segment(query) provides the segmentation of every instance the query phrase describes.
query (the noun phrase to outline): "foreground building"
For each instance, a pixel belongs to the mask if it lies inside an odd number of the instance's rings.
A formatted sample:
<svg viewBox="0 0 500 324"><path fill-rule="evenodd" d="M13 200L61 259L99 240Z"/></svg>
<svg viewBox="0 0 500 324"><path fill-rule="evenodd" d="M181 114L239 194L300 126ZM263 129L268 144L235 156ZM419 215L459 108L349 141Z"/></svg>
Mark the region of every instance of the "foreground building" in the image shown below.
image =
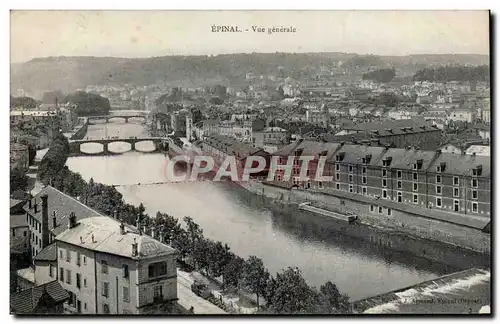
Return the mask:
<svg viewBox="0 0 500 324"><path fill-rule="evenodd" d="M54 239L57 249L57 277L62 287L71 295L65 312L87 314L144 314L153 312L170 313L176 309L177 291L176 251L168 246L110 217L105 216L85 218L78 221L73 213L69 218L68 228Z"/></svg>

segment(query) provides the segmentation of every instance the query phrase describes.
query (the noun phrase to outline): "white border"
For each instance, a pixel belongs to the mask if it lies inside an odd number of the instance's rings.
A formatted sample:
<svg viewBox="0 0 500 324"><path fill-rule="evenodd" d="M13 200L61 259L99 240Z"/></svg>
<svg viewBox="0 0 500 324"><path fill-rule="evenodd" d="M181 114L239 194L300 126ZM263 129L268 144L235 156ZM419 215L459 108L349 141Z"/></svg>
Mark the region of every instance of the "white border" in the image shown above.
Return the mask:
<svg viewBox="0 0 500 324"><path fill-rule="evenodd" d="M9 4L2 1L2 14L1 34L4 46L2 53L2 71L3 85L1 89L5 104L8 106L9 90L9 13L8 9L129 9L144 9L148 10L161 9L245 9L305 9L309 10L316 9L341 9L345 10L352 9L363 10L375 9L379 10L402 9L427 9L431 10L442 9L493 9L493 12L498 12L498 1L477 0L473 1L457 0L448 2L426 1L416 1L412 3L401 1L340 1L327 4L317 0L311 0L300 2L287 1L279 3L275 1L264 0L244 1L182 1L171 3L166 6L165 2L143 0L137 1L88 0L80 2L58 1L16 1ZM8 322L16 320L9 315L8 276L8 267L4 262L4 266L0 268L2 273L0 278L3 282L2 288L1 314L8 317ZM7 116L2 119L3 125L2 130L1 152L8 152L9 125ZM5 216L1 218L5 223L2 237L2 260L7 260L9 245L9 241L6 229L9 218ZM7 199L8 183L6 180L2 187L2 206L2 210L7 211ZM1 160L4 167L0 169L4 175L4 179L8 178L7 157ZM375 319L362 318L359 322L385 322L387 318ZM122 320L100 319L95 322L117 323ZM61 323L71 323L76 319L62 318ZM304 319L294 319L294 322L303 323L312 321ZM500 201L500 191L496 190L495 201ZM171 321L180 322L192 321L184 318ZM154 321L164 321L168 318L155 318ZM333 319L341 323L348 320L344 319ZM456 319L447 319L442 322L454 322ZM271 321L271 319L258 319L264 322ZM4 113L7 114L8 108L4 106ZM428 319L421 319L416 322L428 321ZM494 93L499 94L496 86ZM500 112L495 113L499 119ZM210 321L218 322L218 318Z"/></svg>

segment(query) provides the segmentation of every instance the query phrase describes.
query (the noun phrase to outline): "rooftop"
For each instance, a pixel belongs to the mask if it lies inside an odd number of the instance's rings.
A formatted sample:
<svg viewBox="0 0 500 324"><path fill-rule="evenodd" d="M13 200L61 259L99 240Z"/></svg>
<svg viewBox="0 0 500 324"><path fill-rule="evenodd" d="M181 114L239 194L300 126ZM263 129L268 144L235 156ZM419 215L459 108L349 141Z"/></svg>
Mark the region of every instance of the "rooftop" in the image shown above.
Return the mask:
<svg viewBox="0 0 500 324"><path fill-rule="evenodd" d="M47 186L40 191L32 200L32 207L30 210L28 202L24 206L24 210L40 222L42 221L42 205L41 196L46 193L48 197L47 201L48 205L49 224L49 228L55 236L61 233L67 228L70 213L74 212L77 218L80 219L89 217L102 216L103 215L64 193L50 186ZM55 214L56 220L56 226L54 229L52 218ZM38 205L36 214L34 211L34 206L35 200Z"/></svg>
<svg viewBox="0 0 500 324"><path fill-rule="evenodd" d="M28 314L34 312L38 306L44 307L48 301L49 304L59 304L65 302L69 297L68 291L64 290L57 280L51 282L15 293L11 293L10 298L10 308L13 313L18 314Z"/></svg>
<svg viewBox="0 0 500 324"><path fill-rule="evenodd" d="M143 258L174 254L176 250L146 235L139 235L138 231L130 226L125 226L125 232L122 236L120 229L120 222L110 217L103 216L80 219L74 228L67 229L56 237L57 241L65 242L74 245L79 246L85 249L136 259ZM138 256L132 255L132 244L138 243Z"/></svg>
<svg viewBox="0 0 500 324"><path fill-rule="evenodd" d="M57 261L57 251L56 244L52 243L40 251L34 258L35 261Z"/></svg>

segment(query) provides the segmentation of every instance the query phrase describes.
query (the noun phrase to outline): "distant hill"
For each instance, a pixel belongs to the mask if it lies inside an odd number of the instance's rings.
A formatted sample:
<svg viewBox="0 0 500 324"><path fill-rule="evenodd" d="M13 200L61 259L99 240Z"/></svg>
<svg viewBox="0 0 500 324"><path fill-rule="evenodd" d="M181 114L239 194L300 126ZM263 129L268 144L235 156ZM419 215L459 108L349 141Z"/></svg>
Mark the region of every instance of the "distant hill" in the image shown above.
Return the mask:
<svg viewBox="0 0 500 324"><path fill-rule="evenodd" d="M410 69L412 74L420 69L432 66L453 64L472 65L489 64L489 55L425 55L391 56L360 55L345 53L254 53L250 54L230 54L211 56L172 56L145 58L79 57L55 57L39 58L23 63L11 64L11 90L25 89L31 96L35 93L43 95L44 91L59 90L66 93L81 89L90 84L125 84L146 85L162 81L175 86L189 86L209 83L218 84L234 84L242 81L247 73L252 72L256 75L273 73L291 76L313 72L321 66L334 66L341 60L349 67L379 65L389 66L399 69Z"/></svg>

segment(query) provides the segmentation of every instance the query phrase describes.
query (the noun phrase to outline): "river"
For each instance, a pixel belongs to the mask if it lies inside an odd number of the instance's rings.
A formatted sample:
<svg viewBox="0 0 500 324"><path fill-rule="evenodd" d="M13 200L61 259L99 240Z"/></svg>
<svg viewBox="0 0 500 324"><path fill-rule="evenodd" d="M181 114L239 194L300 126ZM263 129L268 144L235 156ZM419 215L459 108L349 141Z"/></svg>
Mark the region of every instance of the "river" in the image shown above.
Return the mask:
<svg viewBox="0 0 500 324"><path fill-rule="evenodd" d="M180 218L191 216L202 228L206 237L227 242L232 251L243 257L258 255L273 275L287 266L298 266L309 284L318 286L329 280L337 284L341 291L348 294L352 300L376 295L438 277L457 269L402 253L393 252L375 247L368 242L348 237L338 237L336 222L301 213L286 213L271 210L257 197L243 190L233 188L223 183L177 183L154 185L149 183L164 181L165 156L161 154L145 154L137 152L128 152L121 155L109 156L85 156L68 158L67 165L72 171L79 172L85 180L93 179L104 184L120 185L118 189L126 202L138 205L141 201L150 215L154 215L159 210ZM123 122L90 125L86 137L101 138L105 136L118 136L123 137L148 135L140 121L130 120L128 124ZM115 151L127 150L127 143L117 143L109 148ZM98 144L86 144L85 150L89 152L101 150ZM148 150L148 143L142 143L141 150Z"/></svg>

